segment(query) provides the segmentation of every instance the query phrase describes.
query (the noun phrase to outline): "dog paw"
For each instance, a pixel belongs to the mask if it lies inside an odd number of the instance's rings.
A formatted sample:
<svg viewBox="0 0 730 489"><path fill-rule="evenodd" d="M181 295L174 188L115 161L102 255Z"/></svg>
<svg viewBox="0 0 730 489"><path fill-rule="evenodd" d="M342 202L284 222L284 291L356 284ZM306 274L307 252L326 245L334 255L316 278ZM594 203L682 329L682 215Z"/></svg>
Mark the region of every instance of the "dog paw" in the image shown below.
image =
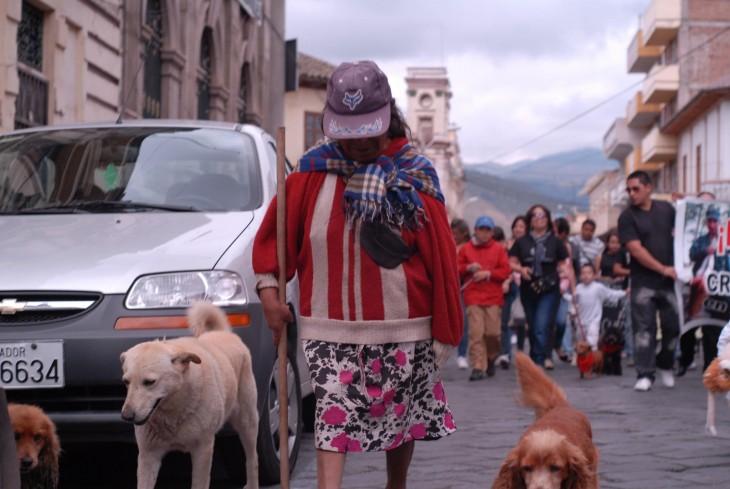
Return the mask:
<svg viewBox="0 0 730 489"><path fill-rule="evenodd" d="M717 437L717 431L715 426L709 426L709 425L705 427L705 432L707 436Z"/></svg>

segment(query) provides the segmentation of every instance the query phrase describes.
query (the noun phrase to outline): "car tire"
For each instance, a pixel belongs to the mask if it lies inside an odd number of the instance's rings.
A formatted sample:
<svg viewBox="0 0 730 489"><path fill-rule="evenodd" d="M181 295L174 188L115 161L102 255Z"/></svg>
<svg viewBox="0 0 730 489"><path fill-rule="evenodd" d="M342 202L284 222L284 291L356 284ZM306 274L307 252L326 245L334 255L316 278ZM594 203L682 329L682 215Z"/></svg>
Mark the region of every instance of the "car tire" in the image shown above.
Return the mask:
<svg viewBox="0 0 730 489"><path fill-rule="evenodd" d="M265 391L262 411L260 415L257 449L259 461L259 481L262 486L280 484L279 437L278 363L275 362L272 368L268 387ZM302 407L300 377L296 364L290 353L287 364L289 374L287 384L289 392L289 463L290 471L294 468L298 455L301 442L302 428ZM235 436L228 436L217 440L218 448L217 452L231 480L236 483L245 483L246 479L245 465L240 462L245 458L240 440Z"/></svg>

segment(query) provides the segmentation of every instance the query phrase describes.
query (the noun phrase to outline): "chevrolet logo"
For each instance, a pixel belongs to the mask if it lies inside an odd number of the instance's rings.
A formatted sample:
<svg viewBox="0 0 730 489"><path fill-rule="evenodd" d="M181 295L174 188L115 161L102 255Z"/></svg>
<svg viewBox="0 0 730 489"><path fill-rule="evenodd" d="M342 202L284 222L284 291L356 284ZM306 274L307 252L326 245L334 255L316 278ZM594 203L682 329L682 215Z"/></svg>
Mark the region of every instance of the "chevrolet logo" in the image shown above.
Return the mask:
<svg viewBox="0 0 730 489"><path fill-rule="evenodd" d="M3 299L0 303L0 314L5 315L11 315L22 311L26 308L27 302L18 302L17 299Z"/></svg>

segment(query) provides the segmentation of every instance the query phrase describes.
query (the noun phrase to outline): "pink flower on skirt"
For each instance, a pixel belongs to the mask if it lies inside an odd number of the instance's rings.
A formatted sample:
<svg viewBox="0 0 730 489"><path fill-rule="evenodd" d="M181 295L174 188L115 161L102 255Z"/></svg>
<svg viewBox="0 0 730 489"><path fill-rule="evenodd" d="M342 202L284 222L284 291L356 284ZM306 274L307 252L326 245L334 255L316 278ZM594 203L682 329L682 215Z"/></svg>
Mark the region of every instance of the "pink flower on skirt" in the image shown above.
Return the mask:
<svg viewBox="0 0 730 489"><path fill-rule="evenodd" d="M340 452L363 452L361 445L358 440L350 439L345 433L341 433L341 434L332 439L331 444L332 447L337 449Z"/></svg>
<svg viewBox="0 0 730 489"><path fill-rule="evenodd" d="M331 443L332 447L336 448L340 452L346 452L349 444L351 440L347 436L345 433L341 433L341 434L332 439Z"/></svg>
<svg viewBox="0 0 730 489"><path fill-rule="evenodd" d="M382 368L382 364L380 359L375 359L372 363L372 370L375 375L380 374Z"/></svg>
<svg viewBox="0 0 730 489"><path fill-rule="evenodd" d="M336 406L332 406L323 413L322 419L325 423L331 425L341 425L345 423L346 417L346 412L340 408Z"/></svg>
<svg viewBox="0 0 730 489"><path fill-rule="evenodd" d="M353 373L349 371L345 370L344 370L340 372L339 377L339 381L344 384L349 384L352 382L353 378Z"/></svg>
<svg viewBox="0 0 730 489"><path fill-rule="evenodd" d="M375 403L377 404L372 404L370 407L370 415L374 417L380 417L384 415L386 411L386 406L382 403Z"/></svg>
<svg viewBox="0 0 730 489"><path fill-rule="evenodd" d="M449 429L456 429L452 414L448 411L445 415L444 421L444 425Z"/></svg>
<svg viewBox="0 0 730 489"><path fill-rule="evenodd" d="M417 423L412 426L410 430L410 434L413 439L420 439L425 437L426 435L426 430L425 426L421 423Z"/></svg>
<svg viewBox="0 0 730 489"><path fill-rule="evenodd" d="M407 358L406 353L399 349L396 353L395 357L395 361L398 366L405 366L407 362Z"/></svg>
<svg viewBox="0 0 730 489"><path fill-rule="evenodd" d="M393 409L394 413L399 417L403 416L406 410L406 406L404 403L400 403L393 407Z"/></svg>
<svg viewBox="0 0 730 489"><path fill-rule="evenodd" d="M438 381L434 386L433 392L435 400L445 403L446 399L442 383L441 381Z"/></svg>
<svg viewBox="0 0 730 489"><path fill-rule="evenodd" d="M396 394L396 389L392 389L387 391L383 394L383 400L385 405L388 406L392 403L394 398Z"/></svg>
<svg viewBox="0 0 730 489"><path fill-rule="evenodd" d="M372 398L378 398L382 396L382 389L380 386L371 384L366 386L367 391L368 395Z"/></svg>

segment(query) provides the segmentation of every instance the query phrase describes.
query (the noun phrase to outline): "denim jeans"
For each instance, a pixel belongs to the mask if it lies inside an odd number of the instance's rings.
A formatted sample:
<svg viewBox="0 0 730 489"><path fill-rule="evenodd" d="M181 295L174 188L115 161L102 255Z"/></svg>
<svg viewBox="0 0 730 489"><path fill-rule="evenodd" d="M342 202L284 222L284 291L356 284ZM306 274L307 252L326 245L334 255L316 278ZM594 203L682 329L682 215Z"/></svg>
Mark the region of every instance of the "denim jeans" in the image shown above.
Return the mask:
<svg viewBox="0 0 730 489"><path fill-rule="evenodd" d="M563 346L565 343L565 335L572 336L567 325L568 307L569 303L560 296L555 319L554 344L555 348L562 348L564 354L569 354L572 350L572 344L570 350L566 350ZM548 353L548 358L550 357L550 353Z"/></svg>
<svg viewBox="0 0 730 489"><path fill-rule="evenodd" d="M540 295L536 295L531 291L521 290L521 298L529 331L530 351L530 356L537 365L544 366L545 360L551 352L547 351L548 347L552 344L550 338L551 330L557 310L560 294L558 290Z"/></svg>
<svg viewBox="0 0 730 489"><path fill-rule="evenodd" d="M504 296L504 303L502 308L501 323L501 334L500 355L504 355L511 356L511 331L510 327L511 311L511 307L514 301L519 296L519 288L513 281L510 284L509 291Z"/></svg>
<svg viewBox="0 0 730 489"><path fill-rule="evenodd" d="M656 369L672 370L674 365L674 355L677 345L680 331L677 298L673 288L654 289L646 287L631 287L631 318L633 331L635 367L639 378L648 377L653 379ZM662 335L660 352L656 354L657 318L658 310Z"/></svg>
<svg viewBox="0 0 730 489"><path fill-rule="evenodd" d="M462 357L467 357L468 339L468 324L466 311L466 307L464 303L464 298L462 293L461 298L462 311L464 320L464 328L463 335L459 344L457 348L457 356Z"/></svg>

